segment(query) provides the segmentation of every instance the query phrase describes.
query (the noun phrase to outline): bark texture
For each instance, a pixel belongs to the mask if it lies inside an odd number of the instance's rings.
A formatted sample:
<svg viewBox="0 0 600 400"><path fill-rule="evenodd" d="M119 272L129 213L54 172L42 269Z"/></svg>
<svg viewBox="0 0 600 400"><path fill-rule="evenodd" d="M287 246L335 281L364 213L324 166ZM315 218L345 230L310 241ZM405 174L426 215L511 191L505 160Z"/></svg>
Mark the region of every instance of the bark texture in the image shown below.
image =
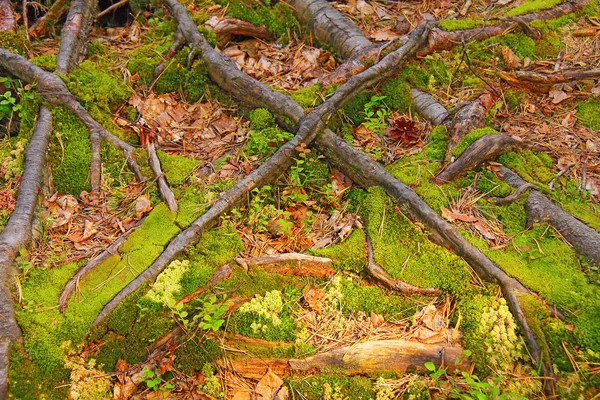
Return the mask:
<svg viewBox="0 0 600 400"><path fill-rule="evenodd" d="M15 15L13 10L12 5L10 0L0 0L0 32L4 32L8 31L12 32L16 32L17 26Z"/></svg>
<svg viewBox="0 0 600 400"><path fill-rule="evenodd" d="M577 252L591 261L596 265L600 265L600 233L591 228L553 203L548 198L538 191L531 191L525 205L529 220L527 225L530 226L535 222L546 221L552 225L565 239L570 244L574 247ZM500 172L507 183L513 187L518 188L528 183L506 167L501 167Z"/></svg>
<svg viewBox="0 0 600 400"><path fill-rule="evenodd" d="M325 0L286 0L284 1L294 8L295 13L299 20L305 21L308 27L318 40L331 44L335 49L343 49L340 55L344 58L348 58L363 49L374 45L365 37L357 26L351 22Z"/></svg>

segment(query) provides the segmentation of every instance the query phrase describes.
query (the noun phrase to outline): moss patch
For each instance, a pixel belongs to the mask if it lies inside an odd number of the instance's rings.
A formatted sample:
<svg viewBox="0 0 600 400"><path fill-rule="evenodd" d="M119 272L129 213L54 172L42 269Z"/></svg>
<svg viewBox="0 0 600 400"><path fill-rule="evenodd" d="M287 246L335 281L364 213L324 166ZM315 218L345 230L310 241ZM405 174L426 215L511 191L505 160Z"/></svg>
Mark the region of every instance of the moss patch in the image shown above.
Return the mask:
<svg viewBox="0 0 600 400"><path fill-rule="evenodd" d="M533 13L539 11L552 8L562 3L564 0L526 0L521 3L504 14L507 16L517 16L525 14Z"/></svg>
<svg viewBox="0 0 600 400"><path fill-rule="evenodd" d="M583 125L595 130L600 130L600 101L596 101L591 99L587 101L579 103L577 106L577 112L576 114L578 118Z"/></svg>
<svg viewBox="0 0 600 400"><path fill-rule="evenodd" d="M452 156L459 157L469 146L482 137L486 135L496 134L497 136L498 132L494 129L489 127L485 127L483 128L479 128L472 131L465 135L461 142L452 150Z"/></svg>
<svg viewBox="0 0 600 400"><path fill-rule="evenodd" d="M161 163L162 169L168 181L171 186L178 186L183 184L185 180L194 170L198 166L198 162L192 158L171 154L158 150L157 155Z"/></svg>

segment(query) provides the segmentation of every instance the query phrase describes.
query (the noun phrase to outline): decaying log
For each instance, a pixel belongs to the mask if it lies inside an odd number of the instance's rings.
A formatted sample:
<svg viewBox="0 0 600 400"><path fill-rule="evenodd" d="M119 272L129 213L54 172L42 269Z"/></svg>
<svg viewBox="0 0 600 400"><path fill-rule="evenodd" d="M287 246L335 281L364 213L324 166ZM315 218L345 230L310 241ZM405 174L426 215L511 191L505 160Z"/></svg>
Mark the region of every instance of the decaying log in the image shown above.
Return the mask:
<svg viewBox="0 0 600 400"><path fill-rule="evenodd" d="M0 0L0 32L17 32L17 23L13 9L12 4L10 0Z"/></svg>
<svg viewBox="0 0 600 400"><path fill-rule="evenodd" d="M372 244L370 237L367 232L366 236L367 258L367 270L369 271L370 275L390 289L395 291L402 295L408 296L418 294L428 296L436 296L442 294L442 291L434 288L421 288L395 279L384 269L375 263Z"/></svg>
<svg viewBox="0 0 600 400"><path fill-rule="evenodd" d="M500 135L485 135L473 143L460 155L458 159L448 165L437 174L435 180L439 182L449 182L462 176L470 170L475 168L485 161L492 160L501 155L507 153L516 149L524 147L522 140L514 136Z"/></svg>
<svg viewBox="0 0 600 400"><path fill-rule="evenodd" d="M359 28L345 17L325 0L285 0L295 11L297 18L305 23L318 40L328 43L337 49L342 49L341 56L347 59L362 49L374 46L362 33Z"/></svg>
<svg viewBox="0 0 600 400"><path fill-rule="evenodd" d="M420 115L431 122L435 126L440 125L445 122L446 119L449 115L449 111L439 102L435 98L429 94L413 87L410 91L415 105L415 109L418 113Z"/></svg>
<svg viewBox="0 0 600 400"><path fill-rule="evenodd" d="M35 23L30 27L28 31L30 38L34 39L46 35L51 27L58 21L67 9L69 2L68 0L56 0L48 10L41 18L37 19Z"/></svg>
<svg viewBox="0 0 600 400"><path fill-rule="evenodd" d="M365 89L393 75L409 57L413 55L425 40L431 27L429 23L425 23L415 29L409 41L399 49L389 54L377 64L362 73L355 76L337 90L330 98L307 115L302 118L295 137L285 144L267 161L240 181L218 199L209 210L192 223L187 229L174 238L152 265L139 275L107 304L92 324L92 328L102 321L121 301L144 283L155 279L171 260L192 244L198 241L204 232L217 223L221 215L228 212L246 198L252 189L262 186L274 180L291 166L301 144L310 144L323 129L331 116L351 98ZM238 70L232 60L214 50L199 32L195 24L189 16L186 9L176 0L165 0L166 4L193 51L199 51L208 68L211 79L227 90L234 90L239 94L244 93L244 97L265 97L274 98L273 91L265 85L259 83ZM254 83L250 88L242 83L248 79Z"/></svg>
<svg viewBox="0 0 600 400"><path fill-rule="evenodd" d="M332 260L328 258L314 256L298 253L284 253L282 254L268 255L259 257L247 258L234 258L235 262L248 271L250 267L259 266L276 273L284 275L325 277L334 275L336 272L331 266Z"/></svg>
<svg viewBox="0 0 600 400"><path fill-rule="evenodd" d="M76 289L81 279L92 271L105 260L118 252L120 248L126 241L130 234L136 230L142 224L145 219L145 217L137 222L134 226L124 233L114 242L100 254L88 262L73 275L65 285L59 299L59 309L61 313L64 313L68 305L68 301Z"/></svg>
<svg viewBox="0 0 600 400"><path fill-rule="evenodd" d="M415 341L397 340L380 340L363 342L355 345L342 347L303 359L277 360L267 360L247 359L229 360L227 365L244 377L255 379L260 379L270 369L281 377L318 373L334 368L338 371L351 375L362 374L379 374L387 372L392 372L399 375L418 372L423 373L427 371L423 365L427 362L433 362L437 368L445 368L448 373L452 373L456 370L468 370L470 363L468 359L463 356L463 348L456 345L426 344Z"/></svg>
<svg viewBox="0 0 600 400"><path fill-rule="evenodd" d="M591 261L596 265L600 265L600 233L591 228L553 203L545 196L541 193L537 191L531 191L525 205L528 216L528 228L538 221L546 221L555 228L568 243L572 245L577 252ZM505 167L500 167L500 172L504 181L513 187L518 188L528 183L509 169Z"/></svg>
<svg viewBox="0 0 600 400"><path fill-rule="evenodd" d="M153 172L158 182L158 186L161 197L168 207L171 212L177 212L178 206L175 196L169 186L163 173L161 169L160 162L156 153L155 144L150 142L147 147L148 157L148 161L149 165Z"/></svg>
<svg viewBox="0 0 600 400"><path fill-rule="evenodd" d="M10 290L13 279L14 260L20 249L26 246L31 240L32 225L40 191L41 183L45 168L46 156L48 150L52 128L52 115L46 106L41 106L38 118L32 137L26 150L22 177L14 210L0 235L0 399L6 398L8 390L8 364L10 348L12 344L21 340L21 332L16 320L13 299ZM82 53L83 41L76 41L69 40L62 41L57 56L57 72L66 73L74 68L79 57L72 56ZM93 18L92 12L80 13L80 10L90 10L94 7L83 3L94 3L94 0L75 0L69 15L80 14L80 21L77 26L78 30L64 30L64 36L78 36L87 37Z"/></svg>
<svg viewBox="0 0 600 400"><path fill-rule="evenodd" d="M83 123L88 128L92 142L92 146L99 146L99 141L100 137L104 139L123 152L129 167L139 181L144 180L142 176L136 161L133 155L134 147L115 136L109 132L96 121L89 114L70 92L62 80L53 73L47 72L31 63L21 56L0 48L0 64L14 75L29 83L38 82L37 88L38 92L43 99L53 104L63 106L73 112ZM96 163L96 171L91 171L92 175L96 174L95 190L99 190L99 172L100 165ZM74 44L82 39L78 38L72 38ZM78 56L72 56L75 61ZM91 183L94 184L93 178Z"/></svg>

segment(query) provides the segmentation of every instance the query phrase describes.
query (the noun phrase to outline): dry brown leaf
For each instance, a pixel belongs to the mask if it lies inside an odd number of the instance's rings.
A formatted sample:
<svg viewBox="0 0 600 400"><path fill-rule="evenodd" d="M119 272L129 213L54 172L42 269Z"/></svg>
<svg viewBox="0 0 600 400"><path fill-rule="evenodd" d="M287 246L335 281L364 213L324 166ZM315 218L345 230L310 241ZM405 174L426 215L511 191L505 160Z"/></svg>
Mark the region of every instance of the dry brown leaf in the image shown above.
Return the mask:
<svg viewBox="0 0 600 400"><path fill-rule="evenodd" d="M251 400L252 398L251 394L249 392L245 391L236 391L231 398L231 400Z"/></svg>
<svg viewBox="0 0 600 400"><path fill-rule="evenodd" d="M261 399L268 400L272 400L275 395L283 384L283 380L269 369L268 371L261 379L257 384L255 388L255 391L259 400Z"/></svg>
<svg viewBox="0 0 600 400"><path fill-rule="evenodd" d="M442 217L446 219L451 222L455 222L453 221L458 220L465 222L477 222L478 220L479 219L465 214L458 213L454 213L444 207L441 207L442 215Z"/></svg>
<svg viewBox="0 0 600 400"><path fill-rule="evenodd" d="M136 216L139 218L152 209L151 203L149 199L148 195L143 195L139 197L138 198L135 205Z"/></svg>
<svg viewBox="0 0 600 400"><path fill-rule="evenodd" d="M322 289L316 288L311 288L310 286L306 286L303 292L303 296L310 308L320 314L322 313L323 301L325 298L325 293Z"/></svg>
<svg viewBox="0 0 600 400"><path fill-rule="evenodd" d="M399 34L395 32L388 30L384 30L386 31L377 31L371 34L370 37L376 41L390 41L395 39L399 37Z"/></svg>
<svg viewBox="0 0 600 400"><path fill-rule="evenodd" d="M382 315L371 312L370 315L370 320L373 327L377 327L383 324L385 321L384 317Z"/></svg>
<svg viewBox="0 0 600 400"><path fill-rule="evenodd" d="M553 85L549 92L549 96L552 100L553 105L554 104L558 104L565 100L569 98L569 95L563 90L562 89L562 85Z"/></svg>
<svg viewBox="0 0 600 400"><path fill-rule="evenodd" d="M506 66L509 70L513 70L521 67L522 63L518 56L516 56L512 50L509 47L505 46L502 49L502 55L504 62Z"/></svg>
<svg viewBox="0 0 600 400"><path fill-rule="evenodd" d="M485 239L490 240L495 240L496 236L485 226L480 222L477 222L473 225L477 230Z"/></svg>

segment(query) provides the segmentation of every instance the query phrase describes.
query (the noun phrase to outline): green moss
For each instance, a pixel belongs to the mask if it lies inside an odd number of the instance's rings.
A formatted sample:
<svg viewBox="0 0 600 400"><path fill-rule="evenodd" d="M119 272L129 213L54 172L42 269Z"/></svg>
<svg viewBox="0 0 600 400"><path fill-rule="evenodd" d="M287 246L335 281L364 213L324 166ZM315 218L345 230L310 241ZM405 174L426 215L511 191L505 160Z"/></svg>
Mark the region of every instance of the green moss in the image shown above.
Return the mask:
<svg viewBox="0 0 600 400"><path fill-rule="evenodd" d="M439 26L442 30L449 31L453 31L470 29L483 26L483 19L465 18L463 19L447 19L440 21Z"/></svg>
<svg viewBox="0 0 600 400"><path fill-rule="evenodd" d="M403 206L397 207L393 204L381 189L371 189L367 198L363 204L362 213L373 243L375 262L395 278L417 286L438 288L458 296L468 296L472 289L469 284L470 278L469 268L464 261L444 248L435 245L427 239L425 235L401 213Z"/></svg>
<svg viewBox="0 0 600 400"><path fill-rule="evenodd" d="M217 340L205 338L201 339L195 338L194 339L186 341L175 352L177 369L184 373L191 375L201 370L206 363L214 363L221 355L221 348L219 343Z"/></svg>
<svg viewBox="0 0 600 400"><path fill-rule="evenodd" d="M200 215L207 207L208 202L217 195L210 192L204 192L194 185L186 186L179 190L174 187L174 192L178 200L178 206L179 208L176 220L174 221L176 225L182 228L189 226L192 222L200 216Z"/></svg>
<svg viewBox="0 0 600 400"><path fill-rule="evenodd" d="M384 102L390 109L395 110L401 113L406 113L411 107L413 103L410 92L411 86L401 77L386 81L381 87L381 94L385 96Z"/></svg>
<svg viewBox="0 0 600 400"><path fill-rule="evenodd" d="M274 153L279 147L281 145L290 140L294 136L290 133L284 131L277 127L264 129L259 131L251 130L249 134L249 139L247 143L244 147L244 151L251 155L259 155L265 157Z"/></svg>
<svg viewBox="0 0 600 400"><path fill-rule="evenodd" d="M505 197L509 195L514 191L512 187L505 182L500 179L491 171L486 169L486 170L481 171L481 175L477 181L476 186L478 192L484 194L495 197Z"/></svg>
<svg viewBox="0 0 600 400"><path fill-rule="evenodd" d="M76 69L70 73L66 79L66 84L71 92L82 104L93 103L102 108L106 107L106 111L113 111L127 101L131 95L131 91L122 81L122 80L111 75L105 69L90 61L86 60Z"/></svg>
<svg viewBox="0 0 600 400"><path fill-rule="evenodd" d="M294 16L290 7L282 3L276 3L272 8L263 6L257 2L250 0L233 0L228 3L227 11L229 16L249 22L257 26L264 25L275 37L280 38L285 41L289 40L291 34L297 31L298 27L298 23Z"/></svg>
<svg viewBox="0 0 600 400"><path fill-rule="evenodd" d="M144 221L140 227L130 234L129 238L121 247L121 253L131 253L138 250L142 250L148 246L163 246L181 230L174 224L176 214L170 212L167 206L163 203L159 203L154 208L146 217Z"/></svg>
<svg viewBox="0 0 600 400"><path fill-rule="evenodd" d="M209 80L208 70L204 61L200 60L196 60L189 72L186 73L184 84L183 83L183 88L190 102L196 102L204 96L206 90L206 86Z"/></svg>
<svg viewBox="0 0 600 400"><path fill-rule="evenodd" d="M0 47L10 51L26 57L30 47L29 41L27 39L24 34L7 31L3 31L0 37Z"/></svg>
<svg viewBox="0 0 600 400"><path fill-rule="evenodd" d="M373 93L364 91L360 93L356 96L351 99L344 105L343 110L344 114L349 118L355 126L359 125L364 121L366 116L364 112L364 108L365 104L369 102Z"/></svg>
<svg viewBox="0 0 600 400"><path fill-rule="evenodd" d="M171 186L178 186L183 184L185 180L199 165L198 161L191 158L172 154L168 154L160 150L156 152L161 164L162 169L168 181Z"/></svg>
<svg viewBox="0 0 600 400"><path fill-rule="evenodd" d="M590 99L585 102L578 103L576 116L583 125L590 128L594 130L600 130L600 101Z"/></svg>
<svg viewBox="0 0 600 400"><path fill-rule="evenodd" d="M317 106L323 102L323 96L321 92L322 86L320 83L318 83L311 86L297 90L288 94L294 101L300 105L305 108L311 108Z"/></svg>
<svg viewBox="0 0 600 400"><path fill-rule="evenodd" d="M317 400L329 398L332 399L353 399L360 400L375 399L375 394L372 381L363 377L349 377L343 376L322 374L317 376L290 379L288 385L293 396L297 398L305 398L311 400Z"/></svg>
<svg viewBox="0 0 600 400"><path fill-rule="evenodd" d="M488 127L479 128L472 131L465 135L461 142L452 150L452 156L458 157L473 143L482 137L488 135L497 135L498 133L495 129Z"/></svg>
<svg viewBox="0 0 600 400"><path fill-rule="evenodd" d="M429 136L429 140L427 145L424 151L427 156L429 160L443 160L448 144L447 130L444 125L440 125L433 128Z"/></svg>
<svg viewBox="0 0 600 400"><path fill-rule="evenodd" d="M252 130L260 131L269 128L275 128L276 124L275 118L271 112L264 108L258 108L250 111L249 118Z"/></svg>
<svg viewBox="0 0 600 400"><path fill-rule="evenodd" d="M539 186L545 186L554 178L548 167L549 159L547 155L539 155L543 153L535 153L529 150L522 150L517 153L511 152L502 155L498 157L498 161L514 171L524 179Z"/></svg>
<svg viewBox="0 0 600 400"><path fill-rule="evenodd" d="M376 286L363 286L356 283L349 279L342 280L342 297L341 301L344 312L363 312L369 315L371 311L385 316L387 320L392 319L398 320L412 316L421 306L418 297L410 298L396 295Z"/></svg>
<svg viewBox="0 0 600 400"><path fill-rule="evenodd" d="M44 55L32 58L30 62L38 66L47 71L52 72L56 69L56 55L52 54L48 55Z"/></svg>
<svg viewBox="0 0 600 400"><path fill-rule="evenodd" d="M52 110L53 122L53 133L50 147L49 158L56 190L60 193L78 195L83 191L90 191L89 174L91 159L91 148L88 131L81 121L65 108L57 107Z"/></svg>
<svg viewBox="0 0 600 400"><path fill-rule="evenodd" d="M504 14L508 17L532 13L543 10L552 8L562 3L564 0L525 0L517 6L511 9Z"/></svg>
<svg viewBox="0 0 600 400"><path fill-rule="evenodd" d="M365 263L365 254L364 250L365 242L365 233L361 230L354 230L344 242L328 247L312 251L313 255L330 258L333 260L333 266L340 271L352 271L358 273L363 270Z"/></svg>

